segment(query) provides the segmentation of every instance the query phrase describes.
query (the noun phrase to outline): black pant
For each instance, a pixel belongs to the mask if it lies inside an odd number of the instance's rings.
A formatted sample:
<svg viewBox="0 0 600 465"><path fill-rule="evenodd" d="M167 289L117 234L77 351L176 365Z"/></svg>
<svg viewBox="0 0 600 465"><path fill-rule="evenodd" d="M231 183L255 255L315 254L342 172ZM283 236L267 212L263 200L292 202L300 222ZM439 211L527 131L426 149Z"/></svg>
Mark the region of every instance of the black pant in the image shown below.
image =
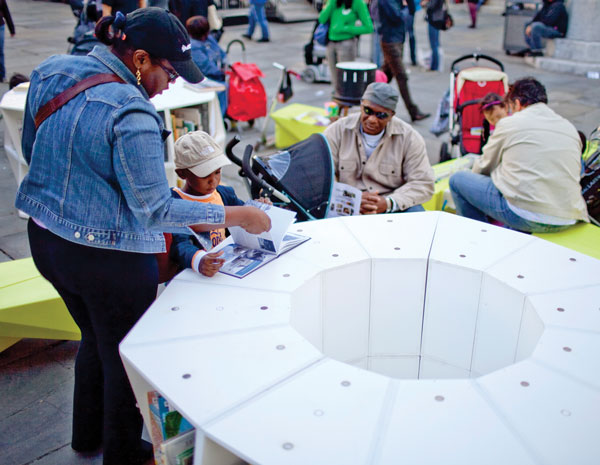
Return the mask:
<svg viewBox="0 0 600 465"><path fill-rule="evenodd" d="M155 256L151 254L141 254L89 247L70 242L40 227L30 220L28 230L32 256L39 271L57 290L82 333L82 337L75 364L75 375L72 447L79 451L92 451L103 445L104 465L128 464L135 463L140 455L142 420L130 385L119 354L118 345L156 297L158 274Z"/></svg>
<svg viewBox="0 0 600 465"><path fill-rule="evenodd" d="M419 113L418 107L412 100L408 86L408 77L405 70L403 62L403 49L404 43L389 43L381 42L381 47L384 58L384 62L382 69L388 79L389 83L395 76L399 90L409 115L413 118Z"/></svg>

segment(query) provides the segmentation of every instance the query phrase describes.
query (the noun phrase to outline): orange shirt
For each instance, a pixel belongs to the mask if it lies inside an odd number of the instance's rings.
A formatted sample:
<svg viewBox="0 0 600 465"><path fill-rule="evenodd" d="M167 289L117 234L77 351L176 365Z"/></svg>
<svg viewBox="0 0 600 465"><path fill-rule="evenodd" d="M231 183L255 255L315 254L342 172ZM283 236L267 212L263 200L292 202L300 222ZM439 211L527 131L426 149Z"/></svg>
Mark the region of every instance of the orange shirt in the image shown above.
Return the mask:
<svg viewBox="0 0 600 465"><path fill-rule="evenodd" d="M173 188L182 199L207 203L224 206L223 200L217 190L216 190L211 194L204 196L196 196L188 194L184 192L178 188ZM223 241L226 237L225 228L218 228L210 231L210 239L213 247L214 247Z"/></svg>

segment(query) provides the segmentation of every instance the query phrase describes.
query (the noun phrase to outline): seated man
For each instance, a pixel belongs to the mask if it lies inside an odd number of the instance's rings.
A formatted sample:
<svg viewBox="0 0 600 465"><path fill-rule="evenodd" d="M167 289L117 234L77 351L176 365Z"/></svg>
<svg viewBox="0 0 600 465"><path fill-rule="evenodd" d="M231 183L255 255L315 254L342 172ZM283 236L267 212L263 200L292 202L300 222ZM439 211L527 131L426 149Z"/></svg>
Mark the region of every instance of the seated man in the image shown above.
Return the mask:
<svg viewBox="0 0 600 465"><path fill-rule="evenodd" d="M581 141L575 127L548 107L546 91L543 85L533 78L524 78L514 82L505 98L514 115L498 120L495 130L484 147L481 157L476 160L471 171L461 171L450 176L449 185L459 215L486 222L491 217L512 229L528 232L550 232L564 229L580 220L588 222L586 205L581 193L580 179L581 163Z"/></svg>
<svg viewBox="0 0 600 465"><path fill-rule="evenodd" d="M427 156L424 138L408 124L394 116L399 97L397 90L387 83L376 82L369 85L362 96L361 111L340 119L329 126L324 133L330 145L333 159L336 178L341 182L351 185L363 191L360 214L395 212L423 211L421 204L429 200L434 192L434 175Z"/></svg>
<svg viewBox="0 0 600 465"><path fill-rule="evenodd" d="M533 56L543 56L543 49L542 38L551 38L564 37L566 33L568 20L568 15L563 0L544 0L542 9L534 16L533 20L525 25L525 41L529 46L529 50L522 51L524 55Z"/></svg>

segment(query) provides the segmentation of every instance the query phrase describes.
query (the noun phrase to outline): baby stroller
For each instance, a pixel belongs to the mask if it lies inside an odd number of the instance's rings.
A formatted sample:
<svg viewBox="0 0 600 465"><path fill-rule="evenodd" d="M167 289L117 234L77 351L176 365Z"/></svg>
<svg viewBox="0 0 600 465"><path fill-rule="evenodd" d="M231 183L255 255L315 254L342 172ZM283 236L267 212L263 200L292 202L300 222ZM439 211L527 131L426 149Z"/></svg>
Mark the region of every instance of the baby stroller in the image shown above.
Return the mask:
<svg viewBox="0 0 600 465"><path fill-rule="evenodd" d="M78 19L72 38L68 36L67 40L70 44L67 52L72 55L86 55L97 45L102 44L95 36L95 26L98 19L102 16L95 0L70 0L69 3L73 13Z"/></svg>
<svg viewBox="0 0 600 465"><path fill-rule="evenodd" d="M331 198L334 176L333 164L328 143L325 137L321 134L313 134L308 138L285 149L268 155L252 155L253 149L252 145L247 145L242 160L234 154L233 149L240 141L237 135L226 145L226 153L229 159L240 167L240 175L247 181L252 198L256 198L261 195L270 197L274 204L296 211L298 221L312 220L325 218Z"/></svg>
<svg viewBox="0 0 600 465"><path fill-rule="evenodd" d="M503 97L508 90L508 77L501 62L490 56L475 53L459 57L452 63L450 77L450 104L449 119L450 143L442 143L440 151L440 161L444 161L470 153L479 155L485 142L484 134L489 134L489 125L485 119L479 107L479 100L492 91ZM499 69L478 65L479 60L486 60L496 65ZM475 66L460 68L458 64L467 60L474 60Z"/></svg>
<svg viewBox="0 0 600 465"><path fill-rule="evenodd" d="M309 83L321 82L326 83L331 83L331 78L329 68L326 62L325 63L327 46L315 39L315 32L318 26L318 22L317 21L312 31L310 42L304 46L304 53L306 68L302 71L301 76L302 80Z"/></svg>

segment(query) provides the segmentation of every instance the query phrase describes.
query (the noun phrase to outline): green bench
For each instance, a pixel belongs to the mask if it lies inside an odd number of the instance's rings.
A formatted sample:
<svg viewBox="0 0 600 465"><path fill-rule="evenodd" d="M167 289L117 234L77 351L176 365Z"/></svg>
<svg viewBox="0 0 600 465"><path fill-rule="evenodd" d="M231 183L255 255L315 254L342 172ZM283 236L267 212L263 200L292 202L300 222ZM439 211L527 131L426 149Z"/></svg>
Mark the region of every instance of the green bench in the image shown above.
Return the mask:
<svg viewBox="0 0 600 465"><path fill-rule="evenodd" d="M65 340L80 340L80 332L59 295L49 282L42 277L35 266L32 258L0 263L0 351L4 350L22 338L35 338Z"/></svg>

